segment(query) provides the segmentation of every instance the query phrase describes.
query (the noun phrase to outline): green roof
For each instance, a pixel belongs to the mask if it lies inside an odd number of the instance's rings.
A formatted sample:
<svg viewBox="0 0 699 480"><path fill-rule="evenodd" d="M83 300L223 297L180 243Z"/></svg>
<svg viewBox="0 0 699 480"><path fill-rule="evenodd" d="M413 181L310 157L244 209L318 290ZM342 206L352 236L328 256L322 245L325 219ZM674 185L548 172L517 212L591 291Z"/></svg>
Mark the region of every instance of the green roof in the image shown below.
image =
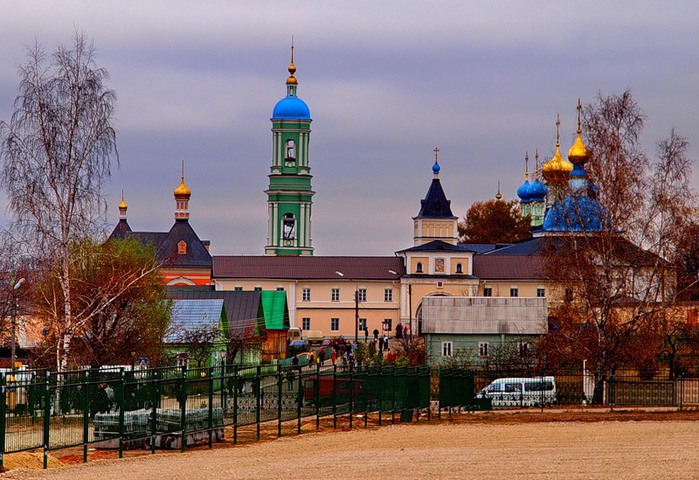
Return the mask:
<svg viewBox="0 0 699 480"><path fill-rule="evenodd" d="M285 291L280 291L264 290L260 292L264 312L265 328L268 330L284 330L289 328L289 317Z"/></svg>

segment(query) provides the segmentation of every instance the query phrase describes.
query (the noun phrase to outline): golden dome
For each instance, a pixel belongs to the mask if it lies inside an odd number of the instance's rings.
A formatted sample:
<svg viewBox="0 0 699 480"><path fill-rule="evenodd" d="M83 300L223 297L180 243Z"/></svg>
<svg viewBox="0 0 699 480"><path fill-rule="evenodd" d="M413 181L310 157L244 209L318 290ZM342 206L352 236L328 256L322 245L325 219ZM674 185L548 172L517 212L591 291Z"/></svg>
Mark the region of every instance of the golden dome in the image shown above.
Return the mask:
<svg viewBox="0 0 699 480"><path fill-rule="evenodd" d="M568 159L574 164L580 164L584 163L588 160L589 156L587 149L583 142L581 138L581 110L582 108L581 103L579 98L577 107L578 113L578 122L577 135L575 140L568 153Z"/></svg>
<svg viewBox="0 0 699 480"><path fill-rule="evenodd" d="M560 153L560 143L559 134L560 120L557 116L557 135L555 155L542 166L542 174L549 184L560 186L564 185L567 183L570 173L573 169L573 165L562 157Z"/></svg>
<svg viewBox="0 0 699 480"><path fill-rule="evenodd" d="M118 206L119 211L120 210L124 210L128 208L128 206L124 199L123 192L121 201Z"/></svg>
<svg viewBox="0 0 699 480"><path fill-rule="evenodd" d="M191 191L186 185L184 181L184 176L182 176L180 185L174 190L174 193L175 197L187 197L191 196Z"/></svg>

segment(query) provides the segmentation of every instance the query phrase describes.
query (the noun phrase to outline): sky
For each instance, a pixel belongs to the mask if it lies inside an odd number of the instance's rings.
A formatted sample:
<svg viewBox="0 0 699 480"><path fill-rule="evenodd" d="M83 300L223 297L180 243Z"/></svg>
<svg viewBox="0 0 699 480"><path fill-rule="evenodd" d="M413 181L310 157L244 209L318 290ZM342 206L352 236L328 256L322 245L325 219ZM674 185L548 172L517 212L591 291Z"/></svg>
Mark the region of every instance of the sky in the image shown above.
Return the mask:
<svg viewBox="0 0 699 480"><path fill-rule="evenodd" d="M189 220L201 238L211 240L212 254L263 255L267 232L266 190L272 155L271 112L277 101L284 97L291 40L294 36L299 97L309 105L312 118L310 161L314 192L312 235L316 255L388 255L412 245L412 221L431 182L435 146L440 148L441 180L455 215L462 217L473 202L494 198L499 181L505 199L512 199L523 180L525 152L539 149L543 158L554 153L556 115L560 112L562 153L567 152L575 136L577 99L591 104L598 94L620 94L628 88L648 117L642 142L650 154L673 126L691 142L690 158L699 158L699 2L681 1L352 1L60 1L0 0L0 119L9 121L18 87L17 68L36 39L50 52L60 43L67 44L76 28L94 41L98 64L110 71L110 86L117 94L116 126L119 157L107 186L110 228L117 222L122 189L129 207L128 220L134 231L168 231L174 220L173 190L178 186L182 160L186 161L186 182L192 191ZM11 219L6 200L0 193L0 222Z"/></svg>

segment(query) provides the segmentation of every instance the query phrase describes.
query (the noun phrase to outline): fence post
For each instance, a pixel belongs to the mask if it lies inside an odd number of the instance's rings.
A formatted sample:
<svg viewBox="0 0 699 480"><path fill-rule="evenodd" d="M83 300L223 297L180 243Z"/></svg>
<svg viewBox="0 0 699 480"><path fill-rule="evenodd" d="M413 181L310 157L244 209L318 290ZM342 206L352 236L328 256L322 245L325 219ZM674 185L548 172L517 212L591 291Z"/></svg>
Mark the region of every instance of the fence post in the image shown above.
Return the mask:
<svg viewBox="0 0 699 480"><path fill-rule="evenodd" d="M256 400L256 428L257 440L260 440L261 436L260 428L261 416L261 390L262 392L261 383L261 367L257 365L256 370L256 375L253 383Z"/></svg>
<svg viewBox="0 0 699 480"><path fill-rule="evenodd" d="M50 430L51 401L50 396L50 371L46 370L45 379L44 399L43 426L44 431L43 434L43 468L48 469L49 440Z"/></svg>
<svg viewBox="0 0 699 480"><path fill-rule="evenodd" d="M392 383L391 402L391 406L392 424L395 424L395 411L396 389L396 370L394 365L392 368L391 366L392 378Z"/></svg>
<svg viewBox="0 0 699 480"><path fill-rule="evenodd" d="M302 414L303 392L303 371L301 366L299 364L298 369L299 375L297 393L297 434L301 435L302 425Z"/></svg>
<svg viewBox="0 0 699 480"><path fill-rule="evenodd" d="M683 407L683 403L684 383L684 378L682 374L680 374L679 377L679 398L678 400L680 413L682 411Z"/></svg>
<svg viewBox="0 0 699 480"><path fill-rule="evenodd" d="M178 393L178 399L180 403L181 436L181 452L186 452L186 437L187 433L186 416L187 388L187 366L183 364L181 374L180 387Z"/></svg>
<svg viewBox="0 0 699 480"><path fill-rule="evenodd" d="M125 372L122 367L120 370L120 379L121 385L118 402L119 404L119 438L118 457L123 459L124 430L125 412L124 413L125 401Z"/></svg>
<svg viewBox="0 0 699 480"><path fill-rule="evenodd" d="M354 400L354 370L353 363L349 363L349 374L350 372L349 379L350 386L349 407L349 427L351 431L353 424Z"/></svg>
<svg viewBox="0 0 699 480"><path fill-rule="evenodd" d="M239 382L238 367L234 365L233 370L233 374L234 378L233 385L233 422L234 440L234 444L237 444L237 431L238 421L237 417L238 409L238 402Z"/></svg>
<svg viewBox="0 0 699 480"><path fill-rule="evenodd" d="M209 444L209 448L212 449L213 435L213 406L214 384L214 368L212 365L209 369L209 380L208 384L209 388L208 397L208 418ZM221 381L221 388L223 391L223 381Z"/></svg>
<svg viewBox="0 0 699 480"><path fill-rule="evenodd" d="M364 369L363 382L365 396L364 401L365 399L364 425L366 429L368 426L369 402L369 377L370 373L369 370L368 365L364 365L363 368Z"/></svg>
<svg viewBox="0 0 699 480"><path fill-rule="evenodd" d="M336 429L337 427L337 397L336 393L337 379L337 365L333 363L333 388L332 392L333 404L333 428Z"/></svg>
<svg viewBox="0 0 699 480"><path fill-rule="evenodd" d="M6 435L6 379L4 372L0 374L0 472L4 471L4 457L6 445L5 443Z"/></svg>
<svg viewBox="0 0 699 480"><path fill-rule="evenodd" d="M381 426L382 424L383 396L382 397L383 374L383 366L379 364L378 369L378 383L377 381L378 389L378 425Z"/></svg>
<svg viewBox="0 0 699 480"><path fill-rule="evenodd" d="M320 426L320 378L320 364L317 364L316 369L316 377L314 393L315 400L316 426L316 430L319 430Z"/></svg>
<svg viewBox="0 0 699 480"><path fill-rule="evenodd" d="M157 417L157 407L160 402L160 371L155 370L151 378L151 386L152 390L151 395L152 404L151 423L151 453L154 454L156 450Z"/></svg>
<svg viewBox="0 0 699 480"><path fill-rule="evenodd" d="M615 397L615 376L612 372L612 374L610 378L610 386L608 398L609 403L610 407L610 411L612 411L612 413L614 409Z"/></svg>
<svg viewBox="0 0 699 480"><path fill-rule="evenodd" d="M278 437L282 437L282 397L283 377L282 368L281 364L277 364L277 383L278 403L277 407L278 419Z"/></svg>
<svg viewBox="0 0 699 480"><path fill-rule="evenodd" d="M90 383L89 370L84 370L84 379L81 391L82 395L83 425L83 461L85 464L88 460L89 423L89 389Z"/></svg>

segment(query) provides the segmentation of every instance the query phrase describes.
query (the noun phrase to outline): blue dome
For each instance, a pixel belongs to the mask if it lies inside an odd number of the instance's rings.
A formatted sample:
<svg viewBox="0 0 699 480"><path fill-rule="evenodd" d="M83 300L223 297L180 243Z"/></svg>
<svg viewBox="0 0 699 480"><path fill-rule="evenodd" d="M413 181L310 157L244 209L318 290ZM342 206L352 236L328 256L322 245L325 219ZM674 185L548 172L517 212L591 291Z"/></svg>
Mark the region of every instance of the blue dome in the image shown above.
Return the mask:
<svg viewBox="0 0 699 480"><path fill-rule="evenodd" d="M531 184L529 188L530 200L531 201L539 202L544 201L545 197L548 192L548 187L542 183L539 179L535 179Z"/></svg>
<svg viewBox="0 0 699 480"><path fill-rule="evenodd" d="M272 118L275 119L290 119L311 120L309 108L305 102L299 98L294 96L288 96L278 101L274 108Z"/></svg>
<svg viewBox="0 0 699 480"><path fill-rule="evenodd" d="M433 173L435 175L439 174L441 168L440 167L437 161L436 160L432 167Z"/></svg>
<svg viewBox="0 0 699 480"><path fill-rule="evenodd" d="M562 202L557 202L553 206L546 214L543 225L543 230L549 232L597 232L602 230L604 211L596 199L591 198L584 196L568 196Z"/></svg>
<svg viewBox="0 0 699 480"><path fill-rule="evenodd" d="M521 203L529 203L531 200L531 185L529 181L525 180L523 184L517 189L517 194L521 201Z"/></svg>

